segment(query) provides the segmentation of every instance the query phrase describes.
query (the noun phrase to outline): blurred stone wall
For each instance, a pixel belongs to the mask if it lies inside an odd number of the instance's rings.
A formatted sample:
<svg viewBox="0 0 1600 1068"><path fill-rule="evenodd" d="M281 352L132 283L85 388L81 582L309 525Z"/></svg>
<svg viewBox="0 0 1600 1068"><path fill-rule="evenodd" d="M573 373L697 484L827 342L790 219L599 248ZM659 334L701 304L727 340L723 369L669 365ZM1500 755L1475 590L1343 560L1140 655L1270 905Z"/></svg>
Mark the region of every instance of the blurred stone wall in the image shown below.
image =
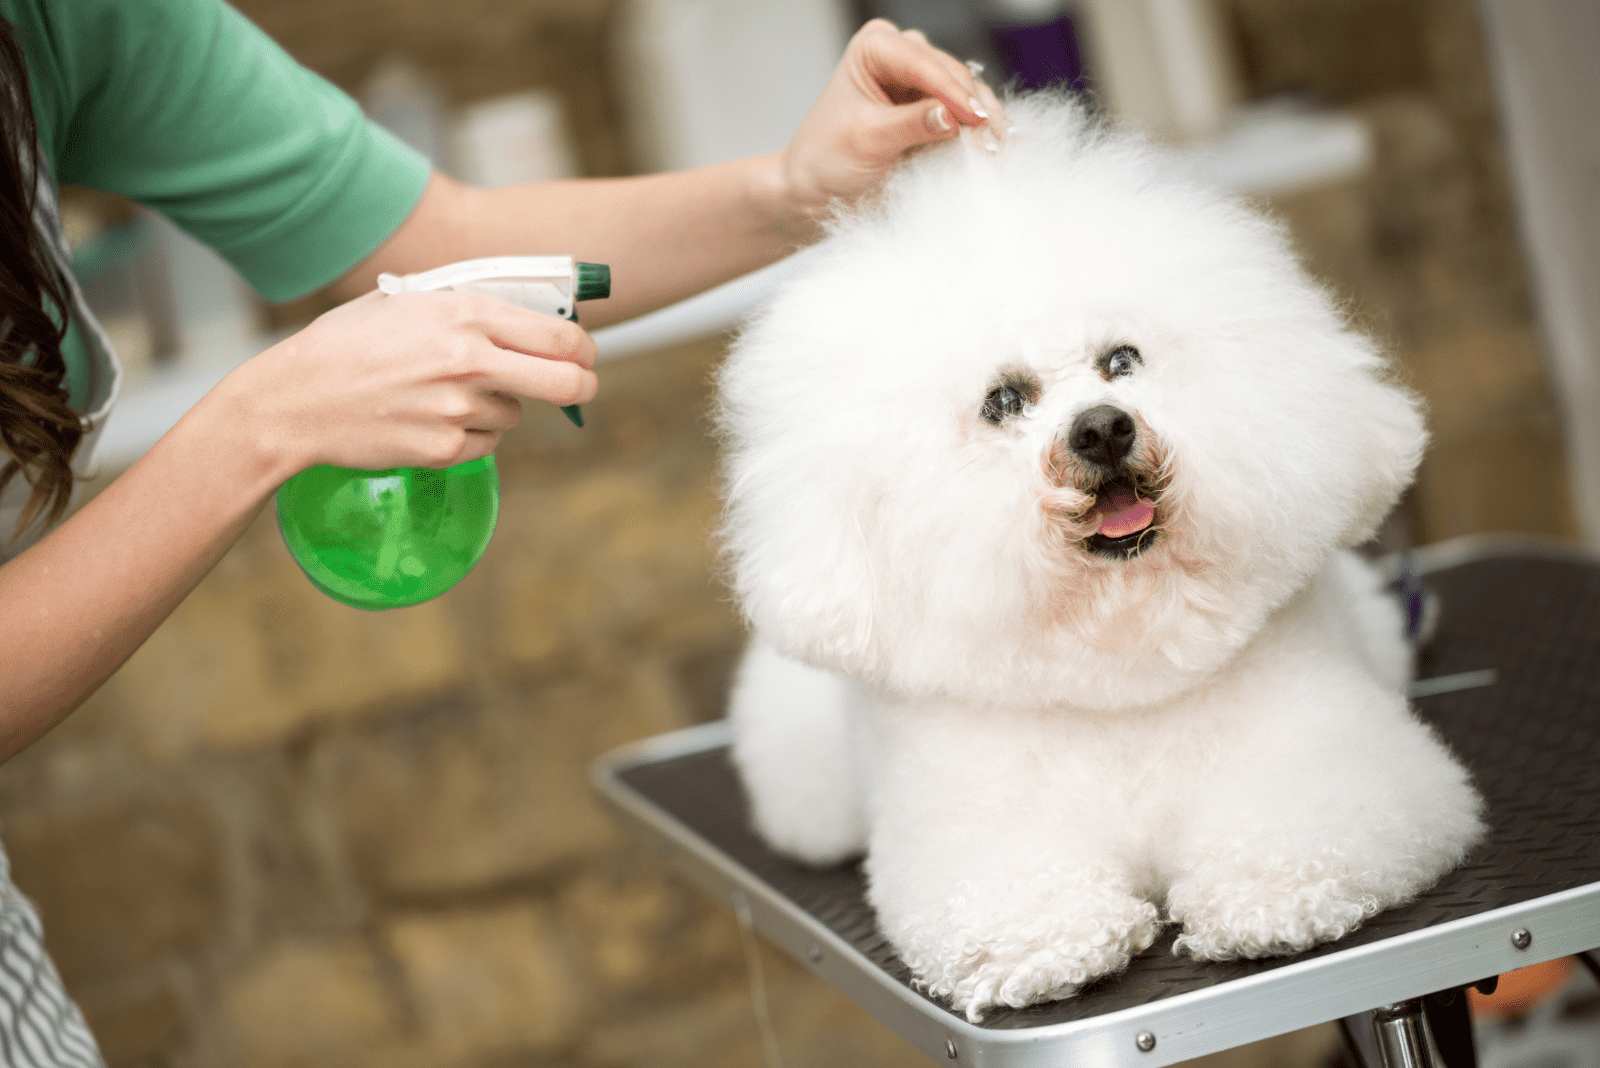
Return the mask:
<svg viewBox="0 0 1600 1068"><path fill-rule="evenodd" d="M617 0L240 0L234 5L304 64L349 91L356 92L386 57L402 56L437 81L453 105L461 105L531 88L551 89L561 96L584 173L594 176L622 174L626 167L618 119L607 76L605 29Z"/></svg>
<svg viewBox="0 0 1600 1068"><path fill-rule="evenodd" d="M531 408L499 452L504 492L501 527L482 565L455 591L425 606L381 615L348 610L315 593L283 550L269 509L207 580L98 695L47 739L0 769L0 815L17 882L41 907L51 949L116 1068L641 1066L713 1068L761 1063L738 934L727 912L665 873L597 810L584 780L587 761L613 745L715 716L742 636L706 545L716 510L704 416L718 341L601 367L602 391L580 432L551 410ZM1227 0L1253 89L1299 89L1364 112L1378 135L1378 165L1369 177L1277 202L1303 239L1309 260L1393 346L1409 379L1430 399L1436 444L1393 537L1426 540L1493 528L1570 534L1557 429L1541 371L1471 0ZM620 170L616 125L602 75L607 1L513 3L507 0L254 0L240 5L308 64L351 87L385 54L401 51L444 82L459 102L531 85L555 86L572 105L591 174ZM920 1065L910 1049L800 968L764 953L775 1017L790 1066ZM1248 1055L1261 1063L1315 1067L1327 1050L1327 1032L1296 1035Z"/></svg>
<svg viewBox="0 0 1600 1068"><path fill-rule="evenodd" d="M1359 180L1280 199L1272 205L1295 229L1311 266L1343 296L1357 319L1390 344L1405 379L1427 400L1432 441L1414 488L1397 517L1396 539L1429 542L1481 531L1525 531L1566 539L1577 538L1560 422L1544 365L1497 126L1496 107L1474 4L1468 0L1222 0L1232 19L1250 90L1259 95L1291 91L1362 113L1374 134L1376 157L1373 173Z"/></svg>

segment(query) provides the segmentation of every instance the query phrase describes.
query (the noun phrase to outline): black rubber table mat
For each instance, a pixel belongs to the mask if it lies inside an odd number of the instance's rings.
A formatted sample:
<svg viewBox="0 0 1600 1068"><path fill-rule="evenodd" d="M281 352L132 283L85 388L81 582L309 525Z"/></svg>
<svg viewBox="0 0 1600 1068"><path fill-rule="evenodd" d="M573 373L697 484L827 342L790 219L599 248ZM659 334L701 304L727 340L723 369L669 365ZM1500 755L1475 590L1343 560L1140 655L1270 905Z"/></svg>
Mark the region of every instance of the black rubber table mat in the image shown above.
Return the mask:
<svg viewBox="0 0 1600 1068"><path fill-rule="evenodd" d="M1426 581L1443 603L1438 631L1421 659L1419 678L1492 668L1499 674L1495 685L1418 699L1413 704L1470 767L1488 804L1491 835L1465 864L1412 904L1381 914L1341 942L1274 960L1225 963L1197 962L1171 954L1171 929L1118 976L1110 977L1071 999L1015 1010L991 1010L983 1027L1013 1029L1076 1021L1226 982L1281 966L1600 881L1600 566L1552 559L1490 558L1431 573ZM618 778L825 925L900 982L910 985L910 973L878 931L858 863L814 870L773 853L749 830L745 794L724 748L624 769Z"/></svg>

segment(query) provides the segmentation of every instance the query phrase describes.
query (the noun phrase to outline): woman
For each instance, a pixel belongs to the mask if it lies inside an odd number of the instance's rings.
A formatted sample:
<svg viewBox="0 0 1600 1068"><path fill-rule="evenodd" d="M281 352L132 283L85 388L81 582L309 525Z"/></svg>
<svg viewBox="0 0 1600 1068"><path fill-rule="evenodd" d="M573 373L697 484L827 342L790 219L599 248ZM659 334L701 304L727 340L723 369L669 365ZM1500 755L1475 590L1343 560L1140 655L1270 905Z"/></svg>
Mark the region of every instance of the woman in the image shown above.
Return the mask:
<svg viewBox="0 0 1600 1068"><path fill-rule="evenodd" d="M595 395L594 342L576 325L468 294L374 294L378 272L408 273L475 256L560 252L613 265L617 295L585 317L596 324L645 312L775 260L809 237L828 203L868 192L903 152L999 115L997 103L962 65L915 34L875 21L855 35L821 98L783 153L678 174L475 190L430 171L423 159L366 122L350 98L301 68L221 0L0 0L0 117L0 314L0 526L0 760L45 734L108 678L230 548L283 480L316 463L371 469L453 465L485 455L519 418L519 397L570 405ZM125 474L64 522L75 476L83 474L118 388L116 362L74 284L55 206L55 186L66 181L118 192L158 208L224 253L266 298L281 300L327 286L348 302L232 372ZM93 1043L40 948L37 917L11 886L0 865L0 1064L99 1064Z"/></svg>

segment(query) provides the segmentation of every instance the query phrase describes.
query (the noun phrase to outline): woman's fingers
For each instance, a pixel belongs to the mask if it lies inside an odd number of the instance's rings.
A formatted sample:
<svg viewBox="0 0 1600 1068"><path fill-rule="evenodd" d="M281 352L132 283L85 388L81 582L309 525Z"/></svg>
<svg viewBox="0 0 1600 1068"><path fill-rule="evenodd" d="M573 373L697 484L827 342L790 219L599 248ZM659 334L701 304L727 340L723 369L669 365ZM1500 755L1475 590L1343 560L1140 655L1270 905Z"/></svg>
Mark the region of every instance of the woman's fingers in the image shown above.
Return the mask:
<svg viewBox="0 0 1600 1068"><path fill-rule="evenodd" d="M861 73L878 93L898 104L908 102L922 95L931 96L946 107L957 123L971 125L985 121L974 106L975 88L969 71L950 57L927 44L918 33L915 38L899 31L874 33L867 37L864 30L860 55Z"/></svg>
<svg viewBox="0 0 1600 1068"><path fill-rule="evenodd" d="M469 462L492 454L498 446L501 435L499 431L484 431L468 430L459 453L443 466L447 467Z"/></svg>
<svg viewBox="0 0 1600 1068"><path fill-rule="evenodd" d="M976 95L989 115L989 123L997 137L1002 137L1009 131L1009 120L999 99L986 83L980 78L975 78Z"/></svg>
<svg viewBox="0 0 1600 1068"><path fill-rule="evenodd" d="M445 466L488 453L501 433L519 424L522 397L560 405L587 402L597 391L595 342L576 324L476 294L441 292L364 296L325 313L304 330L266 351L234 374L253 380L263 437L274 442L294 471L320 462L372 470L403 466Z"/></svg>
<svg viewBox="0 0 1600 1068"><path fill-rule="evenodd" d="M899 31L886 21L877 20L862 31L862 71L880 91L898 104L924 94L933 97L946 107L949 116L962 125L977 125L987 121L993 123L997 133L1003 133L1006 120L1003 108L993 93L966 64L930 44L922 33L914 29ZM877 30L869 35L865 30L873 28Z"/></svg>
<svg viewBox="0 0 1600 1068"><path fill-rule="evenodd" d="M949 117L948 110L943 103L924 99L915 103L903 104L874 117L873 124L861 133L861 146L873 156L887 162L906 150L919 145L947 139L956 135L958 128Z"/></svg>
<svg viewBox="0 0 1600 1068"><path fill-rule="evenodd" d="M916 30L902 31L886 20L876 19L863 26L851 39L845 53L823 93L783 153L780 163L786 197L793 217L815 217L831 200L853 198L874 187L907 150L954 136L962 127L980 127L990 122L997 137L1006 129L1006 120L997 100L966 66L928 43Z"/></svg>
<svg viewBox="0 0 1600 1068"><path fill-rule="evenodd" d="M593 371L572 359L531 355L486 342L486 351L481 352L476 384L485 389L548 402L560 406L585 403L596 395L599 380Z"/></svg>
<svg viewBox="0 0 1600 1068"><path fill-rule="evenodd" d="M485 352L485 386L500 392L542 400L561 406L585 402L593 398L599 385L592 368L598 353L592 337L574 322L530 311L492 298L484 298L488 302L477 306L485 337L493 351Z"/></svg>
<svg viewBox="0 0 1600 1068"><path fill-rule="evenodd" d="M591 336L574 322L519 307L504 301L480 295L440 293L444 314L457 316L468 335L462 353L446 364L447 377L469 377L473 389L531 398L562 406L587 401L595 395L598 383L592 368L598 352ZM516 424L514 418L509 425L490 429L508 429Z"/></svg>
<svg viewBox="0 0 1600 1068"><path fill-rule="evenodd" d="M909 148L950 138L958 131L958 123L969 125L988 123L997 137L1004 135L1007 120L997 99L968 67L947 54L928 45L922 35L914 30L878 36L873 47L863 51L861 73L892 99L910 100L890 108L879 109L864 122L857 142L869 156L889 162ZM959 108L950 102L959 93L961 101Z"/></svg>
<svg viewBox="0 0 1600 1068"><path fill-rule="evenodd" d="M500 347L551 360L569 361L584 367L592 367L598 353L591 336L574 322L533 311L490 297L473 295L468 297L470 313L486 337Z"/></svg>
<svg viewBox="0 0 1600 1068"><path fill-rule="evenodd" d="M998 98L980 76L983 69L979 63L963 63L947 53L928 45L929 49L951 77L968 87L969 95L967 102L972 113L990 124L997 136L1003 136L1008 122L1004 109Z"/></svg>
<svg viewBox="0 0 1600 1068"><path fill-rule="evenodd" d="M483 431L502 432L515 428L521 420L521 404L515 397L487 388L477 381L441 384L443 393L436 410L447 421L469 431Z"/></svg>
<svg viewBox="0 0 1600 1068"><path fill-rule="evenodd" d="M520 422L522 411L521 402L515 397L496 392L486 395L486 408L481 418L474 420L468 429L475 431L485 431L504 432L515 428Z"/></svg>

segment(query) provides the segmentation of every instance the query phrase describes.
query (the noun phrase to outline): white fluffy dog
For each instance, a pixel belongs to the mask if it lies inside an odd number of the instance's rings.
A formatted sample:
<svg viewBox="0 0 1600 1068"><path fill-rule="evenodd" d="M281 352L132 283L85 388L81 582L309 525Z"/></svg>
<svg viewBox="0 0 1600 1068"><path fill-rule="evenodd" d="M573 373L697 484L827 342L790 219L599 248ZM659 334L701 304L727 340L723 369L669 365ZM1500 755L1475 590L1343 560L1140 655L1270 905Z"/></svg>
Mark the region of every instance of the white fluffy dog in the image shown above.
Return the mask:
<svg viewBox="0 0 1600 1068"><path fill-rule="evenodd" d="M878 201L838 218L828 239L739 339L720 377L720 420L727 451L722 545L734 590L756 634L732 696L735 750L759 831L778 849L816 865L862 853L881 928L925 987L977 1020L988 1006L1020 1006L1070 995L1150 946L1163 920L1183 927L1176 948L1205 960L1284 954L1342 936L1379 911L1413 897L1458 863L1481 834L1480 803L1462 767L1405 704L1410 657L1397 606L1348 547L1366 540L1412 477L1426 438L1415 399L1389 379L1382 357L1299 265L1279 227L1189 178L1171 157L1089 121L1073 104L1038 96L1012 103L1016 128L994 154L968 139L925 152L895 172Z"/></svg>

